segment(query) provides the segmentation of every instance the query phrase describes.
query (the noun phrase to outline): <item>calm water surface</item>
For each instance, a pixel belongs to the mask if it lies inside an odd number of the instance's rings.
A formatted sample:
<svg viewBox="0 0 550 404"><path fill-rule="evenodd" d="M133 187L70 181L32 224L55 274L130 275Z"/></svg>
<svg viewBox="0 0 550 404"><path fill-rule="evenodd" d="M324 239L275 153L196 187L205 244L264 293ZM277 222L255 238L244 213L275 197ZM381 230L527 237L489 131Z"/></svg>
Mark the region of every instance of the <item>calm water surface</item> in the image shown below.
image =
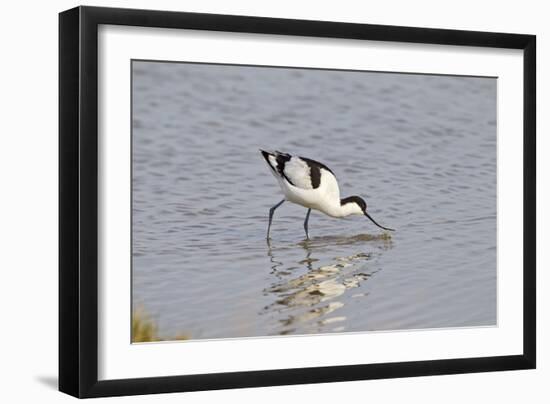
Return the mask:
<svg viewBox="0 0 550 404"><path fill-rule="evenodd" d="M496 325L496 79L397 74L146 62L133 62L133 305L146 311L157 321L161 336L185 334L194 339L486 325ZM366 199L371 215L383 225L397 229L390 237L363 217L333 219L313 210L309 223L311 241L304 241L303 222L307 209L286 202L276 211L269 246L265 239L269 208L283 198L276 182L257 149L275 149L319 160L331 168L338 177L342 196L361 195Z"/></svg>

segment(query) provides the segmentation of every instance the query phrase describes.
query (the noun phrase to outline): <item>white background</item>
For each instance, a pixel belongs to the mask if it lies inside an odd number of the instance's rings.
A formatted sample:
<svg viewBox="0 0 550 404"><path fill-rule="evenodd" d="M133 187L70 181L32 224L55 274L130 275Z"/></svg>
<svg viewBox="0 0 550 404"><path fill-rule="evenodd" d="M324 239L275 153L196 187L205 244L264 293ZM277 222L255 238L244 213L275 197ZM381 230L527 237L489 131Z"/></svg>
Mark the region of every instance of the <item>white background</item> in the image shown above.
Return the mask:
<svg viewBox="0 0 550 404"><path fill-rule="evenodd" d="M57 12L75 6L75 2L59 1L54 4L29 1L3 7L1 30L0 96L2 101L0 159L0 229L3 278L0 284L2 342L0 346L1 396L2 402L24 402L32 400L43 402L68 402L70 398L56 391L57 355ZM538 286L538 330L539 350L537 370L328 384L164 395L109 399L109 401L144 402L180 402L201 403L234 401L249 402L295 402L299 400L313 400L321 402L358 398L377 402L418 401L425 403L455 403L488 401L515 402L528 398L529 402L548 402L550 395L546 386L550 377L550 354L546 340L550 342L550 297L549 275L544 270L550 261L548 228L550 224L548 213L542 207L550 204L550 188L545 175L550 169L550 163L541 161L550 146L543 133L549 133L550 120L541 113L550 109L548 94L550 63L550 32L544 2L524 1L508 5L495 1L432 2L428 1L339 2L273 1L190 1L185 2L167 1L95 1L88 5L150 8L225 13L430 27L534 33L538 36L538 200Z"/></svg>

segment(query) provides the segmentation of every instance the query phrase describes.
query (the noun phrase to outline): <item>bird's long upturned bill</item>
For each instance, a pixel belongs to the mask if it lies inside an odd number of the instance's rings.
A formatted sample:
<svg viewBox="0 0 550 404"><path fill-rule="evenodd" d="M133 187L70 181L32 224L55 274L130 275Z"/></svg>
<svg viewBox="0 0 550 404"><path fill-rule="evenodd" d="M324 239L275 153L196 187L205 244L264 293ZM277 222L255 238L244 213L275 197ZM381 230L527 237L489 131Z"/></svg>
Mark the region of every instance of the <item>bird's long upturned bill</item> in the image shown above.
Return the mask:
<svg viewBox="0 0 550 404"><path fill-rule="evenodd" d="M365 211L364 213L366 217L370 219L375 225L385 230L392 231L396 231L393 229L382 226L379 224Z"/></svg>

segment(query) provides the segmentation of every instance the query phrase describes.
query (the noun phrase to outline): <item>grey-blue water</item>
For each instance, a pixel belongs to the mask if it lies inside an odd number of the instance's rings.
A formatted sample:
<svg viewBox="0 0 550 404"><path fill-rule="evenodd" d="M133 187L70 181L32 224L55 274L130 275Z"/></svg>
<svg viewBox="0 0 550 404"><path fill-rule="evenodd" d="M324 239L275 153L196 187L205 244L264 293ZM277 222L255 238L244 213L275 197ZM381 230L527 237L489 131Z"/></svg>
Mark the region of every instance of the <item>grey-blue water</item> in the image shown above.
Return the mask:
<svg viewBox="0 0 550 404"><path fill-rule="evenodd" d="M496 78L484 78L314 70L133 61L133 180L133 307L150 313L164 339L183 334L194 339L488 325L496 325ZM362 216L335 220L313 210L309 223L311 241L303 241L306 209L286 202L275 213L269 246L265 240L269 208L283 197L258 149L276 149L321 161L333 170L339 181L342 196L359 195L366 199L371 214L380 224L397 229L390 237Z"/></svg>

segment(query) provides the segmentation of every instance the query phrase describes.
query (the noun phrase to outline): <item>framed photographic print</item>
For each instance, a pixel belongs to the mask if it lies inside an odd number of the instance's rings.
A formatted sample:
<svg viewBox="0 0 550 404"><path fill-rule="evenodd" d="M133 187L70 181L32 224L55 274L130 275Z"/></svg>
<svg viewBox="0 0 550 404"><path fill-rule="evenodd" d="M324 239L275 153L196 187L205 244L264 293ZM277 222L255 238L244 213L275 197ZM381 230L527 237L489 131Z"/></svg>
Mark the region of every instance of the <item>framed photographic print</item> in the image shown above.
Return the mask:
<svg viewBox="0 0 550 404"><path fill-rule="evenodd" d="M535 36L527 35L159 11L80 7L60 13L60 262L59 389L78 398L535 368L535 89Z"/></svg>

